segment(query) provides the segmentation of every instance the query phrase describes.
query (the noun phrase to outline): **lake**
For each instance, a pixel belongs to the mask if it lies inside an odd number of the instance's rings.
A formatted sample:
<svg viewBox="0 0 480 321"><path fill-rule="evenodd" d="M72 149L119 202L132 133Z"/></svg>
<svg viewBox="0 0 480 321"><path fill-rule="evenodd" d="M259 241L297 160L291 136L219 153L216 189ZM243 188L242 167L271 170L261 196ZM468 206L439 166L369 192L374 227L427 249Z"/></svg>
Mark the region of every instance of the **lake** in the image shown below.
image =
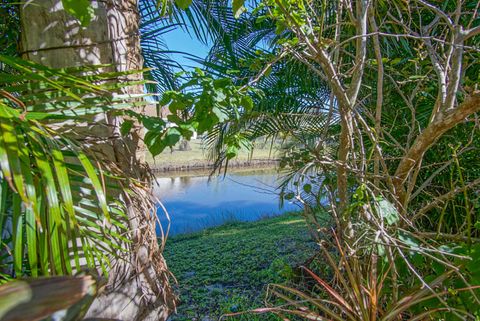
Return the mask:
<svg viewBox="0 0 480 321"><path fill-rule="evenodd" d="M298 210L297 206L286 202L282 208L279 207L279 200L275 190L278 183L278 174L271 170L254 170L250 171L241 171L228 173L225 177L223 175L213 177L209 180L208 173L187 176L183 173L166 177L157 177L158 186L154 189L155 196L159 198L167 210L170 216L170 235L197 231L231 221L251 221L260 219L265 217L278 215L287 211ZM163 227L169 222L160 207L157 212Z"/></svg>

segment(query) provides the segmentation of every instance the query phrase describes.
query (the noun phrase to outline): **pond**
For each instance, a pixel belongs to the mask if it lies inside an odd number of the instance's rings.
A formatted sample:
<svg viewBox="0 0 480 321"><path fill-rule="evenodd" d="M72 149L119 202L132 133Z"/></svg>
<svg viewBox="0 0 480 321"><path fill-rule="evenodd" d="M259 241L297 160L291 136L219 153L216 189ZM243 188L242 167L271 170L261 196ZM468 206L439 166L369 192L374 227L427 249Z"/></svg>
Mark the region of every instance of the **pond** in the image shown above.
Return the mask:
<svg viewBox="0 0 480 321"><path fill-rule="evenodd" d="M275 190L278 183L279 176L274 170L250 170L229 173L225 176L216 176L209 179L208 173L187 176L183 173L166 177L157 177L158 186L154 190L155 196L159 198L167 210L170 217L170 235L197 231L232 221L251 221L281 214L287 211L298 210L298 207L293 204L285 202L284 206L280 208L279 200ZM157 213L163 226L169 223L160 207Z"/></svg>

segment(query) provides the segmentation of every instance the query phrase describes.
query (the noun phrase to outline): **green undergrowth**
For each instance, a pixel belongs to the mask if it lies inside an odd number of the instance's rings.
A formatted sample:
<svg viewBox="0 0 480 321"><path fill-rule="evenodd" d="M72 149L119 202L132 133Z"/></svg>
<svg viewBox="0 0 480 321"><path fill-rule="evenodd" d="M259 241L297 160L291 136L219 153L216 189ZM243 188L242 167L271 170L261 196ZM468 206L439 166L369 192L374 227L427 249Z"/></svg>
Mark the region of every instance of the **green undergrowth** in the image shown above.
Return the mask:
<svg viewBox="0 0 480 321"><path fill-rule="evenodd" d="M290 283L294 278L295 269L315 253L316 244L312 241L304 220L298 213L290 213L281 216L248 223L233 223L196 233L175 236L168 239L164 255L178 281L177 289L181 300L177 314L171 317L171 321L213 321L225 314L238 312L264 306L266 287L269 283ZM237 317L233 320L279 320L272 315L257 315L249 314Z"/></svg>

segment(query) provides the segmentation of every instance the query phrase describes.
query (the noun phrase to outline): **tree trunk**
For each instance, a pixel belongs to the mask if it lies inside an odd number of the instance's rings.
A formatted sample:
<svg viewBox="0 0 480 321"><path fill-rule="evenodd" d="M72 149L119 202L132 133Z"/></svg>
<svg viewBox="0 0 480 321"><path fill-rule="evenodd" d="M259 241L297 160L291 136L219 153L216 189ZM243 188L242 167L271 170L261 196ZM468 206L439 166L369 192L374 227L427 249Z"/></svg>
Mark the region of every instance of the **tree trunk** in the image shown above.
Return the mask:
<svg viewBox="0 0 480 321"><path fill-rule="evenodd" d="M22 49L24 57L50 67L58 68L99 64L111 64L110 70L123 71L142 68L142 61L139 38L139 17L136 0L117 0L91 1L95 11L94 19L87 28L83 28L78 21L63 10L62 0L38 0L21 6L22 36ZM135 196L117 195L126 203L132 242L129 246L128 258L114 260L105 292L95 300L88 313L88 318L106 318L118 320L165 320L174 308L175 299L169 284L169 274L156 238L155 221L151 214L154 207L144 208L145 200L151 199L149 194L139 191ZM143 162L141 138L142 130L138 127L128 139L119 138L106 140L109 141L100 147L99 156L115 162L127 176L149 184L146 168ZM97 126L85 128L85 134L101 137L122 137L118 133L122 119L106 114L94 120ZM143 85L129 87L124 93L136 94L143 93ZM131 76L141 80L141 74Z"/></svg>

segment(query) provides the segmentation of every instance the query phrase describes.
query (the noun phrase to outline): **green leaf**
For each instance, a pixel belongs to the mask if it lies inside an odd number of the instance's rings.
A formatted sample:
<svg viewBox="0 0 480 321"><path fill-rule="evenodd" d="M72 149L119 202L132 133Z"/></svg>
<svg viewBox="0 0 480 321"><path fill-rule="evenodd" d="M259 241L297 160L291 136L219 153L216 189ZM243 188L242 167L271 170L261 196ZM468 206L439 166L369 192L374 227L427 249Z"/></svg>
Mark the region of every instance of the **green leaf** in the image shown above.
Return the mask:
<svg viewBox="0 0 480 321"><path fill-rule="evenodd" d="M382 244L376 244L377 250L377 254L382 257L384 257L386 252L385 250L385 246Z"/></svg>
<svg viewBox="0 0 480 321"><path fill-rule="evenodd" d="M303 184L303 189L306 193L310 193L312 189L312 188L311 184L305 184L304 186Z"/></svg>
<svg viewBox="0 0 480 321"><path fill-rule="evenodd" d="M66 253L62 253L62 246L61 248L63 230L62 227L62 218L61 209L54 177L52 165L45 156L45 151L39 143L33 151L33 156L35 157L36 165L39 169L42 177L42 184L45 189L47 209L49 217L48 222L44 222L50 233L49 251L53 254L52 257L53 261L51 267L58 273L65 273L62 262Z"/></svg>
<svg viewBox="0 0 480 321"><path fill-rule="evenodd" d="M165 125L165 123L161 118L157 117L142 117L141 120L144 127L149 131L156 131L158 132L164 129Z"/></svg>
<svg viewBox="0 0 480 321"><path fill-rule="evenodd" d="M1 212L8 214L0 216L0 232L5 226L5 218L11 220L13 237L2 233L1 243L11 242L10 263L19 277L25 275L38 276L54 274L73 274L72 262L78 271L82 260L91 268L109 266L109 256L114 257L120 249L120 242L127 242L122 234L108 228L105 218L123 232L128 228L122 223L125 218L125 210L121 202L112 206L107 196L121 186L128 191L128 184L113 182L123 178L117 171L113 173L102 169L109 168L108 161L96 159L82 149L82 144L55 131L59 124L68 121L74 124L84 122L86 115L90 116L111 111L119 116L128 115L141 121L144 116L133 112L132 107L145 104L144 95L132 97L112 95L122 86L93 85L124 74L103 73L92 67L53 69L28 61L0 55L0 60L14 72L0 79L0 89L17 97L18 101L4 95L0 103L0 204ZM161 133L163 120L151 119L151 125ZM124 134L130 125L128 120L123 129ZM22 112L23 105L27 113Z"/></svg>
<svg viewBox="0 0 480 321"><path fill-rule="evenodd" d="M408 246L411 255L415 254L420 248L418 242L412 237L406 233L402 232L399 232L398 237L406 246Z"/></svg>
<svg viewBox="0 0 480 321"><path fill-rule="evenodd" d="M62 3L65 10L80 21L81 25L85 27L89 25L89 24L93 18L94 14L94 10L89 0L62 0Z"/></svg>
<svg viewBox="0 0 480 321"><path fill-rule="evenodd" d="M133 124L134 124L132 120L124 120L122 124L121 123L120 131L122 136L127 136L130 132L131 128L132 130Z"/></svg>
<svg viewBox="0 0 480 321"><path fill-rule="evenodd" d="M218 89L216 90L215 91L213 97L216 102L220 102L224 101L227 97L223 91L222 89Z"/></svg>
<svg viewBox="0 0 480 321"><path fill-rule="evenodd" d="M23 220L22 222L23 217L21 214L21 201L20 197L16 194L14 194L12 208L13 215L12 220L12 233L14 249L14 267L15 273L19 276L23 275L22 263L23 259Z"/></svg>
<svg viewBox="0 0 480 321"><path fill-rule="evenodd" d="M163 93L162 97L159 102L160 105L163 106L168 105L172 99L174 96L175 98L175 92L173 91L165 91L167 92Z"/></svg>
<svg viewBox="0 0 480 321"><path fill-rule="evenodd" d="M381 217L385 219L387 223L387 224L392 225L399 221L399 214L395 207L388 201L384 199L382 199L376 203L376 208Z"/></svg>
<svg viewBox="0 0 480 321"><path fill-rule="evenodd" d="M408 78L408 79L415 80L421 79L425 79L427 77L423 75L413 75L409 77Z"/></svg>
<svg viewBox="0 0 480 321"><path fill-rule="evenodd" d="M191 5L192 1L193 0L175 0L176 5L180 8L180 9L185 10Z"/></svg>
<svg viewBox="0 0 480 321"><path fill-rule="evenodd" d="M162 17L166 14L167 10L168 7L169 9L169 5L170 1L168 0L157 0L156 6L160 11L160 16L162 16Z"/></svg>
<svg viewBox="0 0 480 321"><path fill-rule="evenodd" d="M36 193L35 180L31 172L31 165L28 149L24 146L27 146L22 131L17 128L15 133L18 141L18 145L24 147L19 150L19 156L23 174L25 180L26 190L30 205L25 207L25 224L27 243L27 247L29 266L33 277L38 277L38 271L37 242L36 229L37 225L36 220L39 216L37 197Z"/></svg>
<svg viewBox="0 0 480 321"><path fill-rule="evenodd" d="M238 19L242 13L246 11L246 9L244 6L244 4L245 0L233 0L232 6L233 8L233 13L235 18Z"/></svg>
<svg viewBox="0 0 480 321"><path fill-rule="evenodd" d="M178 129L174 127L172 127L167 130L167 131L165 139L167 146L173 147L180 139L182 135Z"/></svg>
<svg viewBox="0 0 480 321"><path fill-rule="evenodd" d="M226 151L226 155L227 159L231 159L237 156L238 154L238 148L235 146L228 146Z"/></svg>
<svg viewBox="0 0 480 321"><path fill-rule="evenodd" d="M243 96L241 100L241 104L245 109L246 111L250 111L253 107L253 101L251 97L249 96Z"/></svg>
<svg viewBox="0 0 480 321"><path fill-rule="evenodd" d="M77 157L83 166L83 167L89 178L97 196L97 198L100 207L107 220L110 221L110 214L106 200L106 196L102 185L93 165L87 156L83 152L79 151L77 153Z"/></svg>
<svg viewBox="0 0 480 321"><path fill-rule="evenodd" d="M474 225L475 228L480 230L480 221L477 221Z"/></svg>
<svg viewBox="0 0 480 321"><path fill-rule="evenodd" d="M152 155L155 156L159 155L166 147L171 147L175 145L180 139L182 135L179 129L175 127L170 127L164 132L151 131L147 132L144 138L144 141Z"/></svg>
<svg viewBox="0 0 480 321"><path fill-rule="evenodd" d="M172 101L169 107L170 112L175 114L177 111L185 109L187 106L186 102L184 100L180 99Z"/></svg>
<svg viewBox="0 0 480 321"><path fill-rule="evenodd" d="M153 131L150 131L145 134L144 141L149 151L154 157L158 155L166 148L166 144L165 142L161 137L162 133L157 132Z"/></svg>
<svg viewBox="0 0 480 321"><path fill-rule="evenodd" d="M191 139L191 138L196 131L195 124L193 123L186 123L182 124L178 124L178 128L181 129L181 132L184 137L188 140Z"/></svg>
<svg viewBox="0 0 480 321"><path fill-rule="evenodd" d="M229 115L222 109L224 108L214 107L213 106L212 111L218 118L219 122L223 122L229 118Z"/></svg>
<svg viewBox="0 0 480 321"><path fill-rule="evenodd" d="M292 192L285 194L284 199L290 200L294 198L295 196L296 195Z"/></svg>

